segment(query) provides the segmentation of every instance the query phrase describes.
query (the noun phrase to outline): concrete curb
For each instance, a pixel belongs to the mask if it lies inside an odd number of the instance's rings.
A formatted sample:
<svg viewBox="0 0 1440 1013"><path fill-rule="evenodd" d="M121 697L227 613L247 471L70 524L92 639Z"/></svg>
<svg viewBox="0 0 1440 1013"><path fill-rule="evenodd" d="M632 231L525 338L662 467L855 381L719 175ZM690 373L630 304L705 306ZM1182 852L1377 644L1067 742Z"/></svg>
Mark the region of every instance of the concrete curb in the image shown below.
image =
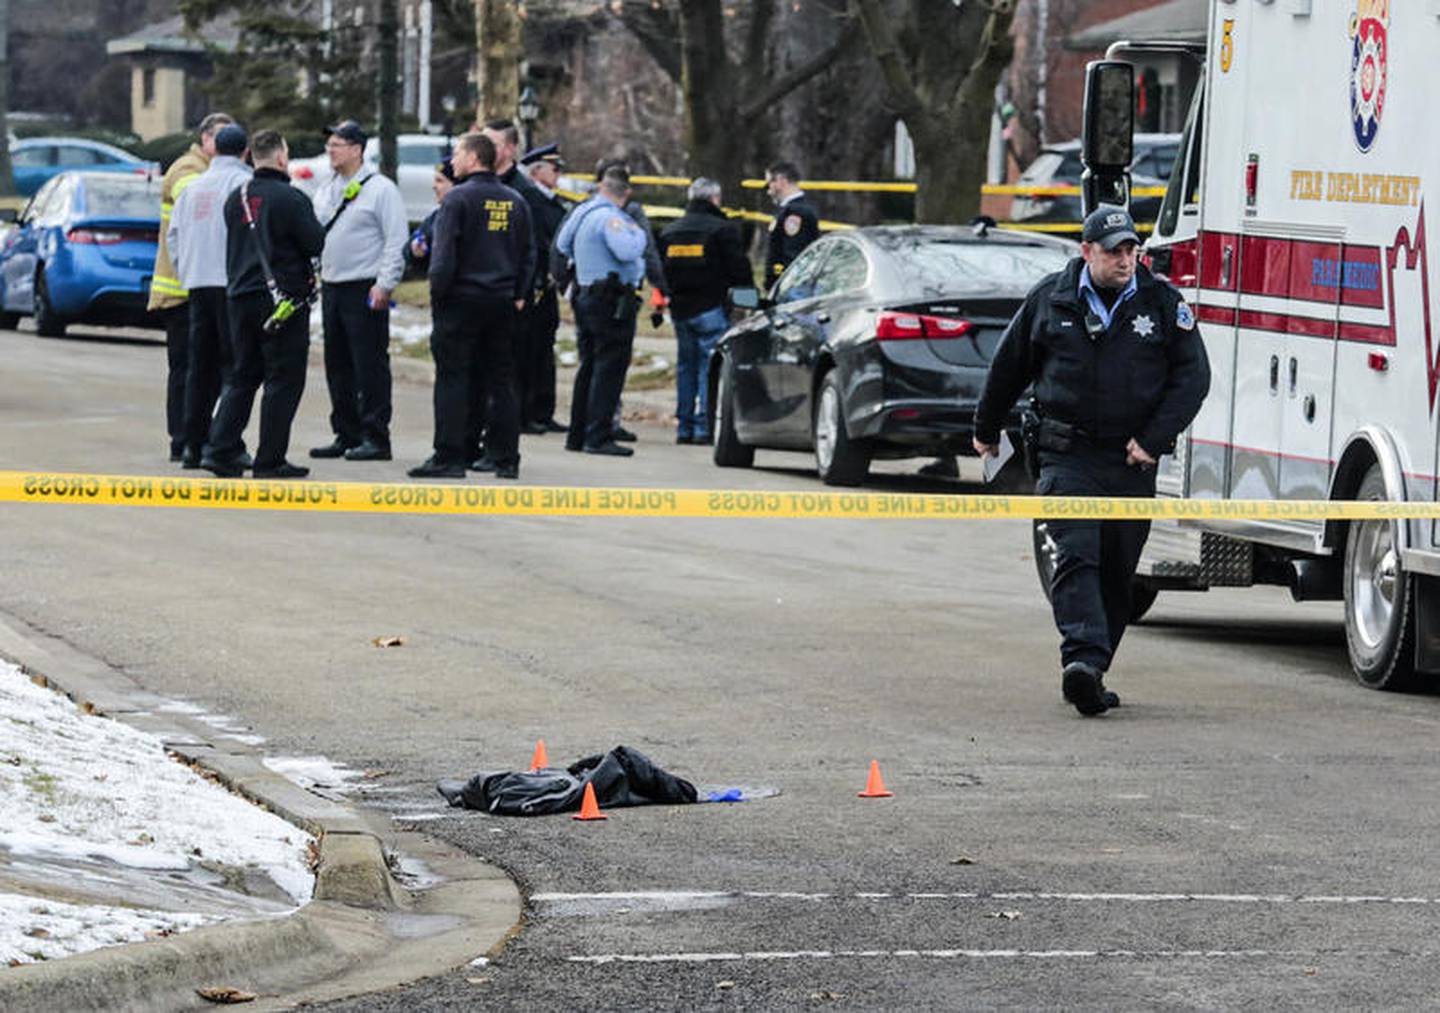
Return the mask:
<svg viewBox="0 0 1440 1013"><path fill-rule="evenodd" d="M498 951L518 929L522 903L517 886L499 870L419 832L394 830L389 820L311 793L266 768L254 748L216 735L216 730L188 716L155 713L164 699L143 689L122 672L17 619L0 614L0 655L84 708L159 736L169 751L215 775L223 784L320 838L314 901L287 917L218 924L165 939L112 947L54 961L0 970L0 1011L133 1009L164 1010L209 1007L196 996L196 988L231 986L262 996L248 1009L282 1009L392 987L453 969L477 957ZM392 876L388 856L401 851L437 878L439 884L411 890Z"/></svg>

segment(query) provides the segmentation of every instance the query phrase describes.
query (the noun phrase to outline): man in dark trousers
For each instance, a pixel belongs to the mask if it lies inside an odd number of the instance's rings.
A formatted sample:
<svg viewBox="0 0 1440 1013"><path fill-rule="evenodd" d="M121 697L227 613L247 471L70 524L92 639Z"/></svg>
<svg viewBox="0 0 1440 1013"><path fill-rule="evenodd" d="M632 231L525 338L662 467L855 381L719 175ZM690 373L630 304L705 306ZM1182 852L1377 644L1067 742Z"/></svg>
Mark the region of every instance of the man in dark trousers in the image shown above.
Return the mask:
<svg viewBox="0 0 1440 1013"><path fill-rule="evenodd" d="M714 345L729 326L726 302L729 287L754 287L753 271L744 251L740 230L721 210L721 185L702 176L690 184L685 215L662 231L659 244L671 293L671 314L677 338L677 443L710 444L707 367Z"/></svg>
<svg viewBox="0 0 1440 1013"><path fill-rule="evenodd" d="M515 397L513 332L533 278L534 252L529 209L520 194L500 183L495 173L495 145L483 134L472 133L458 139L452 161L458 183L443 202L436 220L429 274L433 325L431 348L436 368L434 395L435 432L433 456L408 472L413 478L462 478L466 475L470 406L482 396L489 403L486 451L497 478L518 478L519 408ZM484 394L471 389L477 372L484 382Z"/></svg>
<svg viewBox="0 0 1440 1013"><path fill-rule="evenodd" d="M549 144L526 153L522 160L531 182L544 200L530 205L535 217L537 258L536 287L527 316L528 332L521 368L522 431L533 434L565 432L567 427L555 421L556 395L556 371L554 347L560 319L557 286L550 270L550 249L570 206L556 191L565 164L556 144Z"/></svg>
<svg viewBox="0 0 1440 1013"><path fill-rule="evenodd" d="M306 196L289 184L287 143L279 133L267 130L256 134L249 144L255 167L254 177L230 193L224 204L228 309L236 359L234 382L222 394L201 464L221 477L236 477L244 471L239 456L257 389L263 384L259 440L252 469L255 479L302 479L310 470L286 461L292 423L304 388L309 342L309 302L314 289L312 262L324 246L325 236Z"/></svg>
<svg viewBox="0 0 1440 1013"><path fill-rule="evenodd" d="M618 167L606 169L595 195L572 212L563 223L555 243L556 253L574 263L576 290L574 301L579 362L575 380L566 450L627 458L635 451L616 442L615 417L633 347L639 301L634 292L643 276L647 235L623 209L631 194L628 173Z"/></svg>
<svg viewBox="0 0 1440 1013"><path fill-rule="evenodd" d="M402 277L409 233L403 198L394 182L365 163L367 135L355 120L346 120L327 129L326 151L333 171L315 194L314 213L325 226L326 238L321 267L326 379L332 404L331 423L335 436L331 444L311 449L311 458L343 458L353 461L391 460L392 378L389 357L390 295Z"/></svg>
<svg viewBox="0 0 1440 1013"><path fill-rule="evenodd" d="M1122 208L1102 204L1083 224L1082 256L1036 285L1000 340L976 411L974 447L984 457L997 455L1003 422L1020 394L1032 383L1039 426L1034 441L1039 467L1038 492L1042 495L1100 497L1154 497L1156 462L1195 417L1210 386L1209 364L1193 312L1177 291L1137 264L1138 237L1131 216ZM1120 704L1103 682L1131 615L1131 583L1149 531L1149 521L1050 520L1048 528L1059 548L1051 591L1053 613L1061 636L1062 694L1082 715L1094 716Z"/></svg>
<svg viewBox="0 0 1440 1013"><path fill-rule="evenodd" d="M774 282L800 253L820 236L818 214L799 187L800 171L795 164L787 161L778 161L766 170L766 185L768 193L777 205L776 215L770 231L768 248L766 286Z"/></svg>

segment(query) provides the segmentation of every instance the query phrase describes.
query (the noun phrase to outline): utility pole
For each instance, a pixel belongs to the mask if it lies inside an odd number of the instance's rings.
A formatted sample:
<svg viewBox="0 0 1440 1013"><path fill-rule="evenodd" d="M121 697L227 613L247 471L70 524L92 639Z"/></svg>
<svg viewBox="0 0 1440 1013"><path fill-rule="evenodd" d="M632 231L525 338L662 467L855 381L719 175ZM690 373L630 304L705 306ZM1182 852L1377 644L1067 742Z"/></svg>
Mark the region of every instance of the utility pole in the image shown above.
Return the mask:
<svg viewBox="0 0 1440 1013"><path fill-rule="evenodd" d="M398 0L379 0L378 41L379 76L378 85L378 130L380 145L380 171L394 181L398 174L398 153L396 140L399 98L399 76L398 55L399 31Z"/></svg>
<svg viewBox="0 0 1440 1013"><path fill-rule="evenodd" d="M522 53L522 25L514 0L475 0L477 52L476 56L477 122L498 118L515 119L519 94L519 66Z"/></svg>
<svg viewBox="0 0 1440 1013"><path fill-rule="evenodd" d="M10 65L8 56L9 0L0 0L0 194L8 196L15 193L9 146L8 109L9 100L8 89Z"/></svg>

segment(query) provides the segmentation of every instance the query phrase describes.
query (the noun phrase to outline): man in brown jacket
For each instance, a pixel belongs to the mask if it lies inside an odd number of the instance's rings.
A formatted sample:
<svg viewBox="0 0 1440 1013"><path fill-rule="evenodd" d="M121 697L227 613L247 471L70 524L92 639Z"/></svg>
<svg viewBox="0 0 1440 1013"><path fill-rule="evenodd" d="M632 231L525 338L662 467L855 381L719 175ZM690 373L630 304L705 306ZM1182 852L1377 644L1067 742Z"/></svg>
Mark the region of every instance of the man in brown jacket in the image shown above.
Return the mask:
<svg viewBox="0 0 1440 1013"><path fill-rule="evenodd" d="M184 406L188 359L189 324L188 293L181 285L170 257L166 236L174 203L186 187L205 171L214 155L214 137L221 128L234 122L228 114L214 113L204 118L197 129L198 140L168 168L162 180L159 239L147 309L158 314L164 325L167 343L168 371L166 410L171 462L181 460L184 449Z"/></svg>

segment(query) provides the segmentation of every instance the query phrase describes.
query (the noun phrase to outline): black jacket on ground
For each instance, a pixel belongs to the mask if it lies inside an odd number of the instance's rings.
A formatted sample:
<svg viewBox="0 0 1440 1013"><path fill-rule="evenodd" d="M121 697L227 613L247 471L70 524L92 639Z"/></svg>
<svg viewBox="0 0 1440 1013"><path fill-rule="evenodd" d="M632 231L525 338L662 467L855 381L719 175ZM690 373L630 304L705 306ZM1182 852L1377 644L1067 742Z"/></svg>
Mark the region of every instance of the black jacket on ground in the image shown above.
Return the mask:
<svg viewBox="0 0 1440 1013"><path fill-rule="evenodd" d="M1132 437L1153 457L1166 452L1197 414L1209 389L1210 373L1206 352L1192 311L1178 291L1153 276L1143 265L1137 267L1135 295L1116 307L1109 329L1092 339L1085 324L1089 308L1078 287L1084 260L1076 257L1064 270L1039 281L1007 328L995 352L975 416L975 436L983 443L996 443L1005 418L1025 388L1033 382L1036 407L1041 417L1077 427L1093 441L1123 443Z"/></svg>
<svg viewBox="0 0 1440 1013"><path fill-rule="evenodd" d="M317 219L309 198L291 185L287 174L271 168L258 168L250 181L230 194L224 205L224 216L227 228L227 293L230 297L268 290L257 247L257 239L265 251L281 292L292 298L308 297L314 286L312 261L321 254L325 239L324 229ZM255 230L248 227L241 205L241 193L248 194Z"/></svg>
<svg viewBox="0 0 1440 1013"><path fill-rule="evenodd" d="M498 181L494 173L481 171L463 179L446 196L436 217L429 272L432 305L438 299L461 297L498 301L523 299L531 292L535 253L529 208L521 195Z"/></svg>
<svg viewBox="0 0 1440 1013"><path fill-rule="evenodd" d="M800 253L820 236L818 215L814 207L802 196L778 208L769 236L766 285L773 282Z"/></svg>
<svg viewBox="0 0 1440 1013"><path fill-rule="evenodd" d="M671 311L676 319L684 320L725 304L729 287L750 287L754 285L753 271L745 253L740 229L708 200L692 200L687 205L685 215L662 230L659 245L670 289Z"/></svg>

